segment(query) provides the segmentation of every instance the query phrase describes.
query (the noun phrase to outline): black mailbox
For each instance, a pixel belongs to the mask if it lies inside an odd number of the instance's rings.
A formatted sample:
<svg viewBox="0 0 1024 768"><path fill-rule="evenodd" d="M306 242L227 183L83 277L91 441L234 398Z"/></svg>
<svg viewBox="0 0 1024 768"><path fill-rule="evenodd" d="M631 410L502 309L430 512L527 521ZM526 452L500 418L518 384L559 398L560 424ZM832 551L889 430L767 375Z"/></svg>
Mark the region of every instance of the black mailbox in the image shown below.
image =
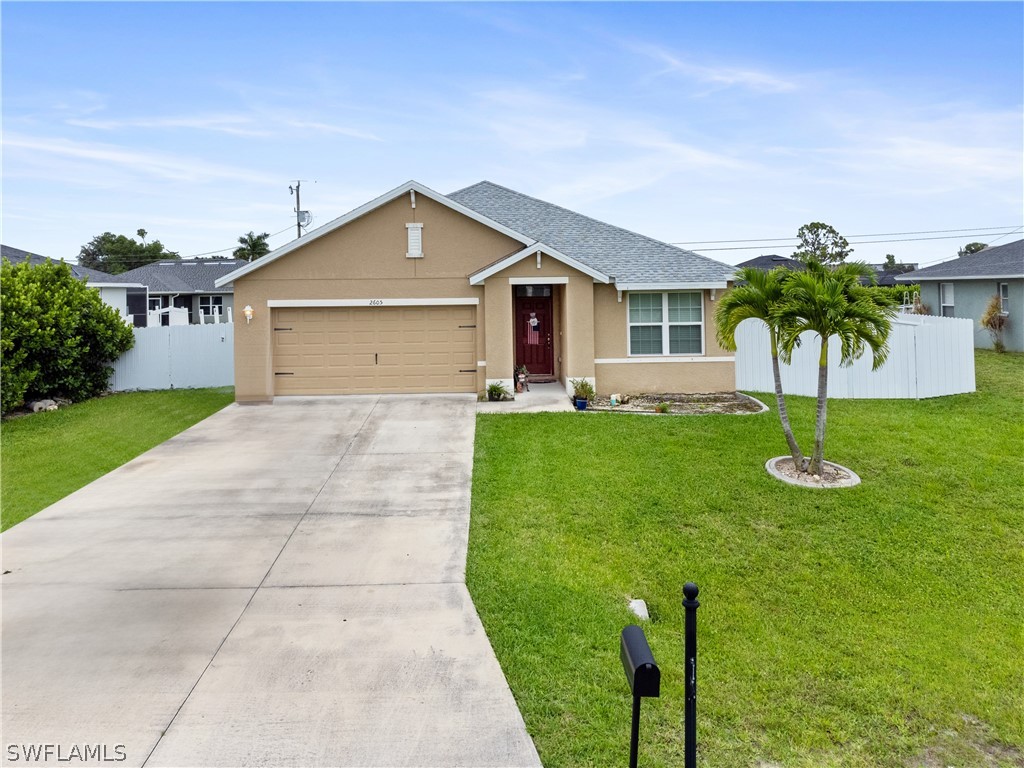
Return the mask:
<svg viewBox="0 0 1024 768"><path fill-rule="evenodd" d="M639 626L629 625L623 629L621 636L621 647L620 656L630 689L635 697L660 697L660 672L643 631Z"/></svg>

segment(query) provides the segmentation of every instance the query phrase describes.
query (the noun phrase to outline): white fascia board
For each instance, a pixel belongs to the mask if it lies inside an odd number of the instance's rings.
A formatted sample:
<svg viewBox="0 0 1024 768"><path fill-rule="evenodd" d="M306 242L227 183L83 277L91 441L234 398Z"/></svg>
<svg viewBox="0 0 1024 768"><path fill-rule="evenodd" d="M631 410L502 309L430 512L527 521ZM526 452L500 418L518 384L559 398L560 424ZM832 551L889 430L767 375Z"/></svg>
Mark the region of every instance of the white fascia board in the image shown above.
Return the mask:
<svg viewBox="0 0 1024 768"><path fill-rule="evenodd" d="M471 275L469 279L471 285L480 285L488 278L530 256L535 255L538 251L549 256L566 265L593 278L596 282L607 284L613 281L611 277L538 241L528 244L527 247ZM531 280L530 283L543 284L543 280Z"/></svg>
<svg viewBox="0 0 1024 768"><path fill-rule="evenodd" d="M411 191L418 193L524 244L531 244L534 240L470 209L415 181L409 181L402 185L294 240L268 254L245 265L215 281L215 286L219 287L225 284L250 273L270 263L316 239L323 236Z"/></svg>
<svg viewBox="0 0 1024 768"><path fill-rule="evenodd" d="M630 364L673 363L671 364L720 363L735 362L735 356L700 356L696 355L690 356L678 355L680 356L639 356L624 358L603 358L594 360L595 365Z"/></svg>
<svg viewBox="0 0 1024 768"><path fill-rule="evenodd" d="M933 281L942 282L952 282L960 280L999 280L1024 279L1024 274L1008 275L994 275L942 276L925 276L913 277L911 273L894 278L897 282L912 283Z"/></svg>
<svg viewBox="0 0 1024 768"><path fill-rule="evenodd" d="M562 276L560 277L540 277L536 278L524 277L513 277L509 278L509 285L564 285L568 284L568 276Z"/></svg>
<svg viewBox="0 0 1024 768"><path fill-rule="evenodd" d="M616 283L615 287L621 291L661 291L674 290L715 289L726 289L728 286L727 281L718 282L670 282L648 283Z"/></svg>
<svg viewBox="0 0 1024 768"><path fill-rule="evenodd" d="M349 299L268 299L267 308L315 308L338 307L376 307L479 305L479 298L472 298L461 297L457 298L385 298Z"/></svg>

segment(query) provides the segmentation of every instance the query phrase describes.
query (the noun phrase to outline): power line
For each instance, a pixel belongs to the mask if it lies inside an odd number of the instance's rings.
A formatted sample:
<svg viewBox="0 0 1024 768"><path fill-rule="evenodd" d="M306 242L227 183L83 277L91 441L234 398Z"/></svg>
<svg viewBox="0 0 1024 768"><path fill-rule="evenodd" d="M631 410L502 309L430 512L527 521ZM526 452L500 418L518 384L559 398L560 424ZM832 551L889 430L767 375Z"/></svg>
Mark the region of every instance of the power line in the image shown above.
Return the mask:
<svg viewBox="0 0 1024 768"><path fill-rule="evenodd" d="M229 250L233 251L239 247L237 244L226 248L213 251L196 254L180 258L187 259L197 258L224 252ZM268 239L276 236L290 229L292 225L290 223L288 226L281 230L272 234L268 235Z"/></svg>
<svg viewBox="0 0 1024 768"><path fill-rule="evenodd" d="M853 238L860 237L882 237L927 234L935 234L957 232L983 232L989 230L1003 230L1017 225L1007 225L996 227L975 227L971 228L902 232L858 234L849 236ZM717 244L734 243L758 243L785 242L799 240L797 236L783 238L769 238L697 241L672 242L673 245Z"/></svg>
<svg viewBox="0 0 1024 768"><path fill-rule="evenodd" d="M945 236L880 240L853 241L848 243L852 245L924 241L950 239L963 239L966 235L947 235ZM774 247L762 242L762 245L712 248L700 248L701 253L713 251L761 250L772 247ZM1003 237L1019 232L1021 228L1016 230L1003 233L998 233Z"/></svg>

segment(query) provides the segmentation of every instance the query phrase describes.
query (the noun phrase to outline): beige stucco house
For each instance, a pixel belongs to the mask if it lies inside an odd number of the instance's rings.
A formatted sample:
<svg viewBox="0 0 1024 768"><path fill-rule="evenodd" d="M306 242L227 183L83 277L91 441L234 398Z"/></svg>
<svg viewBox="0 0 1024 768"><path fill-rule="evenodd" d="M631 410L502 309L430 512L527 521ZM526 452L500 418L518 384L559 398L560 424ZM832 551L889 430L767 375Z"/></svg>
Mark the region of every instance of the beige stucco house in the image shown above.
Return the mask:
<svg viewBox="0 0 1024 768"><path fill-rule="evenodd" d="M570 379L588 378L599 392L706 392L734 390L734 357L717 346L713 321L715 301L725 289L735 268L484 181L446 196L411 181L216 281L218 287L233 283L235 300L235 389L238 402L270 401L275 395L483 391L489 383L502 382L511 389L515 365L526 365L533 379L560 381L568 388Z"/></svg>

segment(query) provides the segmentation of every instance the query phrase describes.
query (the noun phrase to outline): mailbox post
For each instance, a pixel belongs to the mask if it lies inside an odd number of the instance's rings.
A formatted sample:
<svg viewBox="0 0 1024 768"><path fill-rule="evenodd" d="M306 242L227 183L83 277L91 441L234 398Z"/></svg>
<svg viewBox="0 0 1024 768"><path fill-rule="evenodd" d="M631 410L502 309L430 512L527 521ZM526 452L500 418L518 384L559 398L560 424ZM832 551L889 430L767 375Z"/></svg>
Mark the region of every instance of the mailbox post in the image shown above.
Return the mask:
<svg viewBox="0 0 1024 768"><path fill-rule="evenodd" d="M660 697L660 672L643 631L639 626L631 625L624 628L621 634L621 644L620 657L633 698L630 750L629 768L637 768L641 700L645 697Z"/></svg>
<svg viewBox="0 0 1024 768"><path fill-rule="evenodd" d="M697 598L700 589L694 582L688 582L683 587L684 599L682 603L685 613L685 723L684 768L696 768L696 752L697 730L696 718L697 706L697 632L696 611L700 604Z"/></svg>

